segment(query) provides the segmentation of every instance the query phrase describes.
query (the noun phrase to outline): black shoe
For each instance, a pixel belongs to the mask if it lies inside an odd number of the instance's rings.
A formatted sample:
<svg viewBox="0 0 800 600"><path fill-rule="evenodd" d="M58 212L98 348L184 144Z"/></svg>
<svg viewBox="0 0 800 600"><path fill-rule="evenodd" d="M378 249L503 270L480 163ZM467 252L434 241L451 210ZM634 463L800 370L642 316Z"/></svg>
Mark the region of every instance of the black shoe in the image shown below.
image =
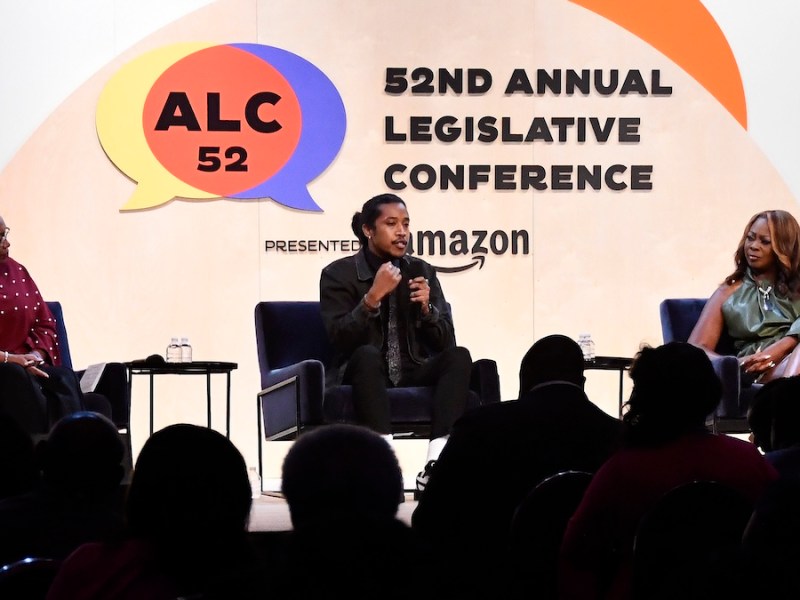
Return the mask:
<svg viewBox="0 0 800 600"><path fill-rule="evenodd" d="M418 500L424 492L427 486L433 468L436 462L435 460L429 460L422 471L416 476L416 489L414 493L414 499Z"/></svg>

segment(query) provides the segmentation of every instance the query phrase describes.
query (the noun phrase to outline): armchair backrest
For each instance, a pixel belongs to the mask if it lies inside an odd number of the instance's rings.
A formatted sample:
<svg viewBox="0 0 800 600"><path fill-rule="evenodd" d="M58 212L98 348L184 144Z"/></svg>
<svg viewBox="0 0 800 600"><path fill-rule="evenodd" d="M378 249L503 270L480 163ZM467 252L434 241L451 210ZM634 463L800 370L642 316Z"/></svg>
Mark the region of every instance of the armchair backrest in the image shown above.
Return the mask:
<svg viewBox="0 0 800 600"><path fill-rule="evenodd" d="M62 306L59 301L49 301L45 302L56 320L56 330L62 364L66 368L73 369L66 328L64 322Z"/></svg>
<svg viewBox="0 0 800 600"><path fill-rule="evenodd" d="M715 578L730 578L735 573L721 568L721 557L737 556L743 533L753 511L753 502L736 489L720 482L699 480L680 485L663 495L640 520L635 536L632 572L633 598L667 598L705 597L709 592L727 588L730 581L710 581L709 572L716 572Z"/></svg>
<svg viewBox="0 0 800 600"><path fill-rule="evenodd" d="M257 303L255 309L256 336L260 370L262 375L266 372L310 359L318 360L327 366L332 355L332 350L323 324L319 301L273 301Z"/></svg>
<svg viewBox="0 0 800 600"><path fill-rule="evenodd" d="M686 342L699 318L707 300L706 298L678 298L663 300L660 305L660 317L664 344L671 341ZM722 355L735 354L732 339L724 329L715 350Z"/></svg>

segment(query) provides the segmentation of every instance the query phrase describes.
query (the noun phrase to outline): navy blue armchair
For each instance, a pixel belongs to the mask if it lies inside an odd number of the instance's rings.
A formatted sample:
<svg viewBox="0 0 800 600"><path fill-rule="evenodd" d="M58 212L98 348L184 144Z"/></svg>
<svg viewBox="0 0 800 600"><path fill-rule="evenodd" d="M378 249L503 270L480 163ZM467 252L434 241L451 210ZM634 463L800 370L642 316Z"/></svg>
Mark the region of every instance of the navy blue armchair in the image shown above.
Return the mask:
<svg viewBox="0 0 800 600"><path fill-rule="evenodd" d="M130 432L130 393L127 378L127 371L123 363L116 362L107 362L95 389L95 393L101 395L107 399L111 409L111 418L119 431L126 448L125 466L129 473L132 466L132 454ZM47 301L47 305L56 320L56 331L58 338L60 355L64 367L74 370L69 345L62 307L59 301ZM78 370L75 374L80 378L84 371Z"/></svg>
<svg viewBox="0 0 800 600"><path fill-rule="evenodd" d="M255 308L256 338L262 390L258 395L259 425L259 452L262 438L262 416L264 437L268 440L291 439L306 429L329 423L351 423L356 420L351 398L352 388L344 385L325 390L325 367L332 355L317 301L292 302L259 302ZM421 436L429 434L433 387L406 387L389 389L389 395L393 432ZM488 358L475 361L473 367L467 409L500 400L499 381L496 362Z"/></svg>
<svg viewBox="0 0 800 600"><path fill-rule="evenodd" d="M724 331L715 350L724 356L712 360L712 364L722 383L722 398L713 416L712 425L715 431L722 433L746 433L750 431L747 421L747 413L753 397L762 386L758 384L743 386L741 382L739 364L735 354L732 340ZM687 341L707 301L706 298L665 299L660 305L660 316L664 343L671 341Z"/></svg>

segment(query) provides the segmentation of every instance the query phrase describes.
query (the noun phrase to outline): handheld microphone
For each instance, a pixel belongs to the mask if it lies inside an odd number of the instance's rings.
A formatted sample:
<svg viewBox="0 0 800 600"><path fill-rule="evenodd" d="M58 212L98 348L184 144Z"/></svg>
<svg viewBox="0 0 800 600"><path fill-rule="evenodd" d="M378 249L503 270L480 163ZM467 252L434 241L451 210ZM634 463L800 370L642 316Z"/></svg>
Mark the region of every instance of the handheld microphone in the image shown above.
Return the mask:
<svg viewBox="0 0 800 600"><path fill-rule="evenodd" d="M405 286L408 287L408 281L420 277L425 277L425 272L423 263L416 261L412 261L408 263L404 275ZM417 326L419 326L422 315L420 303L414 302L412 304L412 315ZM409 289L409 301L410 299L410 287Z"/></svg>
<svg viewBox="0 0 800 600"><path fill-rule="evenodd" d="M416 261L407 263L407 268L404 276L408 279L413 279L417 277L425 277L425 271L423 263Z"/></svg>

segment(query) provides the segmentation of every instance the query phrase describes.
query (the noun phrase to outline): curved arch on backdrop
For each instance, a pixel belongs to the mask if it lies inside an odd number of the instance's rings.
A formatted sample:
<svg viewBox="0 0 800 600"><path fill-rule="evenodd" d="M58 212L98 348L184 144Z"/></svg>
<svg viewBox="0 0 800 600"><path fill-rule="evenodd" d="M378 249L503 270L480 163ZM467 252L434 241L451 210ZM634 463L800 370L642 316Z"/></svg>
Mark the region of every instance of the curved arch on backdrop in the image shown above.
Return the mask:
<svg viewBox="0 0 800 600"><path fill-rule="evenodd" d="M747 130L747 108L742 80L734 55L721 29L700 0L653 0L646 2L635 0L569 0L574 3L592 11L621 26L652 46L678 65L715 97L743 127Z"/></svg>

